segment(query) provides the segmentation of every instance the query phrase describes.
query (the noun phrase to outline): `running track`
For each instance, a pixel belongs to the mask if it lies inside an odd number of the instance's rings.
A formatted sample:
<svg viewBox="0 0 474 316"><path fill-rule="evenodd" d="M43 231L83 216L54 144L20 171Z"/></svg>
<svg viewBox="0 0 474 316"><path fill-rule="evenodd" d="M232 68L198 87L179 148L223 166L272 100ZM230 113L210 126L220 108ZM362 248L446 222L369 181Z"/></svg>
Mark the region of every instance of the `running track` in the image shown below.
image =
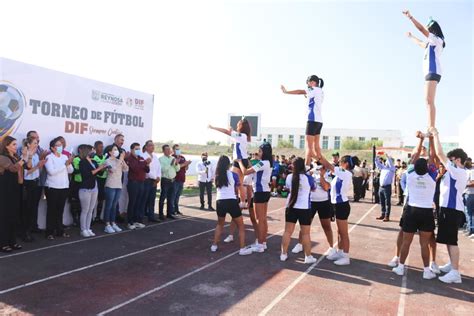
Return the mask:
<svg viewBox="0 0 474 316"><path fill-rule="evenodd" d="M12 255L0 255L0 315L16 314L57 315L61 314L92 315L218 315L312 315L317 314L348 315L474 315L474 242L460 235L462 285L447 285L436 280L422 281L420 253L416 236L412 245L408 272L404 278L394 275L386 265L392 257L401 209L394 206L392 222L384 223L374 220L380 208L369 203L353 203L350 218L352 265L344 267L337 267L321 255L328 248L317 218L312 229L313 252L319 258L318 262L310 266L302 264L303 255L291 255L286 263L279 262L279 247L284 226L284 199L271 199L269 210L269 252L243 257L237 255L237 244L221 244L218 252L212 254L209 249L215 226L215 213L197 210L198 197L182 199L184 218L151 225L142 230L111 235L98 234L94 239L80 239L76 230L70 231L73 237L52 242L41 239ZM445 247L439 246L438 251L438 262L443 263L447 258ZM250 223L246 216L248 244L254 239Z"/></svg>

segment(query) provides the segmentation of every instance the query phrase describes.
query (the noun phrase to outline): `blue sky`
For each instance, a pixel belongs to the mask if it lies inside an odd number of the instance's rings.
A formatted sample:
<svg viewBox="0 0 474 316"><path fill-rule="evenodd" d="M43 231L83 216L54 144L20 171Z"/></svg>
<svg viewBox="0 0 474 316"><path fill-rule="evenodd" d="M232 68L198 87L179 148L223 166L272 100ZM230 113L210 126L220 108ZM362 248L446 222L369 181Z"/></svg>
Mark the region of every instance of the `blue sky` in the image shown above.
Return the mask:
<svg viewBox="0 0 474 316"><path fill-rule="evenodd" d="M283 95L278 87L283 83L290 89L304 88L306 76L316 74L325 79L323 113L325 127L401 129L404 135L411 135L417 129L424 129L427 124L423 95L422 50L405 36L406 30L422 37L400 11L407 9L424 24L431 15L441 23L447 44L442 57L443 75L437 94L438 126L442 135L457 135L457 126L473 109L473 1L255 1L170 1L156 2L138 0L133 2L118 0L64 2L59 0L29 1L6 3L5 12L22 12L25 23L18 23L18 15L5 14L0 23L4 30L15 24L14 31L3 33L3 56L13 59L155 94L153 138L158 141L174 140L181 142L204 143L211 139L222 140L221 136L206 129L208 123L226 126L228 113L261 113L263 126L305 127L305 100L301 97Z"/></svg>

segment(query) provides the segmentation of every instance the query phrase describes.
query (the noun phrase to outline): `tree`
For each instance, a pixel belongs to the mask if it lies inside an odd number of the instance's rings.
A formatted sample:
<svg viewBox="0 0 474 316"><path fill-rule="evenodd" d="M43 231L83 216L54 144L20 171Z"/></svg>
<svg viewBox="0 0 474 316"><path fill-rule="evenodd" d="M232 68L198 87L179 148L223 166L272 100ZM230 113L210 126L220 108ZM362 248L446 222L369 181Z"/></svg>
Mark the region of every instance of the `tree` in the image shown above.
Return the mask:
<svg viewBox="0 0 474 316"><path fill-rule="evenodd" d="M374 144L377 147L383 146L383 141L379 140L374 141L370 140L366 141L359 141L351 139L344 139L342 143L342 149L347 150L366 150L371 149Z"/></svg>
<svg viewBox="0 0 474 316"><path fill-rule="evenodd" d="M278 142L278 146L276 147L281 148L294 148L294 147L293 143L287 140L279 140Z"/></svg>
<svg viewBox="0 0 474 316"><path fill-rule="evenodd" d="M220 142L212 141L207 141L206 145L209 146L220 146L221 143Z"/></svg>

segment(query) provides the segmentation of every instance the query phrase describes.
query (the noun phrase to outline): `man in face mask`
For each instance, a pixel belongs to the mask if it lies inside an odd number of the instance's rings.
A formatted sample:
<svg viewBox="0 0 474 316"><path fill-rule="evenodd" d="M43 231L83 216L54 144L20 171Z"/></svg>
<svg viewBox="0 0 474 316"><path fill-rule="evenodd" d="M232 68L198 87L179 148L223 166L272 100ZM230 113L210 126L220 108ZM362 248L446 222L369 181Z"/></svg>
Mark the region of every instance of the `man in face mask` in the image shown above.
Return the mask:
<svg viewBox="0 0 474 316"><path fill-rule="evenodd" d="M212 184L214 179L214 175L215 171L212 163L208 160L208 156L207 152L203 152L201 156L201 161L196 165L196 170L198 174L198 178L200 193L200 201L201 205L200 209L203 210L205 205L204 196L204 192L207 191L208 203L208 210L213 211L212 202Z"/></svg>
<svg viewBox="0 0 474 316"><path fill-rule="evenodd" d="M174 215L183 215L179 209L179 200L183 190L186 177L186 172L188 168L192 161L186 161L185 157L182 155L180 147L177 143L173 147L173 152L174 152L173 156L176 160L180 168L176 175L174 183Z"/></svg>

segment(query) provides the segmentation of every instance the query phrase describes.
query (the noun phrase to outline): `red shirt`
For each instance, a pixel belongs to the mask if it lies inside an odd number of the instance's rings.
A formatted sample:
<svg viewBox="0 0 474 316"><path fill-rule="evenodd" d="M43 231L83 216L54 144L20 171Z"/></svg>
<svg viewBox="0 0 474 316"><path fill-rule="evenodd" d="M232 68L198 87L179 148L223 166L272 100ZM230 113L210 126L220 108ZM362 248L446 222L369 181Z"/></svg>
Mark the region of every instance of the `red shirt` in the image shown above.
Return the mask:
<svg viewBox="0 0 474 316"><path fill-rule="evenodd" d="M130 155L126 160L127 163L129 167L128 178L129 180L133 181L144 182L146 177L146 174L150 171L149 167L146 162L141 156L137 158L132 155Z"/></svg>
<svg viewBox="0 0 474 316"><path fill-rule="evenodd" d="M176 181L181 183L185 183L186 177L186 167L181 167L181 168L177 173L175 180ZM175 155L172 156L175 157L180 165L186 162L186 161L185 157L181 155L178 157Z"/></svg>

